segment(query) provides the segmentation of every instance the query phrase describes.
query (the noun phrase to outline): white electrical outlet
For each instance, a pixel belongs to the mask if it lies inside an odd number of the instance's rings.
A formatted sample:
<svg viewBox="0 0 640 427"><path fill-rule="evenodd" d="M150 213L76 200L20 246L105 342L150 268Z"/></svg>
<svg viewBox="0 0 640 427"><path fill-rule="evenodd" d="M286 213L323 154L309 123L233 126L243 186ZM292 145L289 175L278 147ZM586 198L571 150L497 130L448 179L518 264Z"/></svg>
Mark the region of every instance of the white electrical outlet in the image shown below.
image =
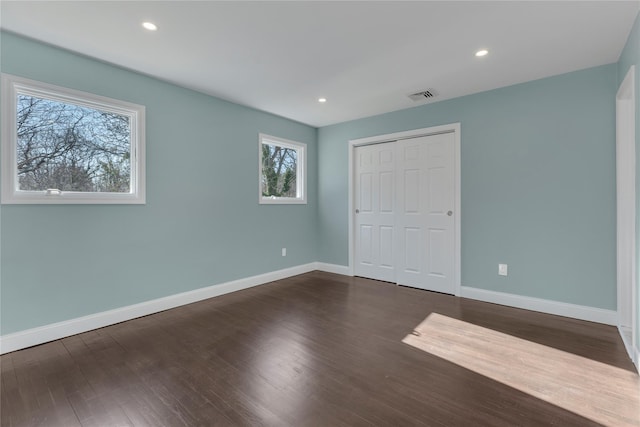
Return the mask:
<svg viewBox="0 0 640 427"><path fill-rule="evenodd" d="M507 276L508 274L508 265L506 264L499 264L498 267L498 275L503 276Z"/></svg>
<svg viewBox="0 0 640 427"><path fill-rule="evenodd" d="M285 257L286 257L286 252L287 252L286 248L282 248L282 256Z"/></svg>

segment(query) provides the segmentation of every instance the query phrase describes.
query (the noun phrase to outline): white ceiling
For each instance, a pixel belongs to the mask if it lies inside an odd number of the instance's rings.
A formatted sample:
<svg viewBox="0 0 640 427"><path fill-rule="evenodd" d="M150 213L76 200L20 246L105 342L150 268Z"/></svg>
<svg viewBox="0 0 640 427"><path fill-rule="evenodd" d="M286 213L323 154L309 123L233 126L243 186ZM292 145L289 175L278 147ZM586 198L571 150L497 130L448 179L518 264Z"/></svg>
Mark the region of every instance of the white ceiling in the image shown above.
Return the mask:
<svg viewBox="0 0 640 427"><path fill-rule="evenodd" d="M150 75L189 88L315 126L321 126L451 98L617 61L632 27L640 1L499 1L328 2L98 1L5 1L1 2L0 26L4 29ZM431 101L413 102L406 95L427 88L434 88L440 96ZM143 20L153 21L159 28L157 32L148 32L140 27ZM486 47L490 52L485 58L475 58L474 51ZM316 102L321 95L329 100L324 105Z"/></svg>

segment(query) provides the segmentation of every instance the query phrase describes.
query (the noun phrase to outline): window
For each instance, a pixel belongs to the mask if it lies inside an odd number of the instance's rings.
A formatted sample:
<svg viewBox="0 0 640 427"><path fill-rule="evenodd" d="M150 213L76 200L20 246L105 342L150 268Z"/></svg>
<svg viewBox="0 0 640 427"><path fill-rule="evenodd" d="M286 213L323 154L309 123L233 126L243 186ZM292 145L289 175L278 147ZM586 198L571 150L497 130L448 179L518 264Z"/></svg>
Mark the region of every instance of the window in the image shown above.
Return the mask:
<svg viewBox="0 0 640 427"><path fill-rule="evenodd" d="M305 155L306 145L301 143L291 141L266 135L260 133L259 138L259 202L263 204L306 204L306 181L305 177L306 161Z"/></svg>
<svg viewBox="0 0 640 427"><path fill-rule="evenodd" d="M145 204L144 171L144 148L145 108L142 106L9 75L2 74L2 203L9 204L41 203L70 204Z"/></svg>

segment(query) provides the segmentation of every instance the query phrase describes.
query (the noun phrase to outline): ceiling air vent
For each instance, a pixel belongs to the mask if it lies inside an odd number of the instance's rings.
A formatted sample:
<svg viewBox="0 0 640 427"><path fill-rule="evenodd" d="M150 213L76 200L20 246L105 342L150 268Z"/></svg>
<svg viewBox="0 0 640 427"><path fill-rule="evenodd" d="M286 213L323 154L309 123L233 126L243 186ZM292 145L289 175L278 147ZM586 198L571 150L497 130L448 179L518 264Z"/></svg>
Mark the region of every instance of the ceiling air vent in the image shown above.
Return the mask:
<svg viewBox="0 0 640 427"><path fill-rule="evenodd" d="M412 99L414 101L418 101L429 100L436 97L438 95L437 92L433 89L427 89L416 93L408 95L408 97Z"/></svg>

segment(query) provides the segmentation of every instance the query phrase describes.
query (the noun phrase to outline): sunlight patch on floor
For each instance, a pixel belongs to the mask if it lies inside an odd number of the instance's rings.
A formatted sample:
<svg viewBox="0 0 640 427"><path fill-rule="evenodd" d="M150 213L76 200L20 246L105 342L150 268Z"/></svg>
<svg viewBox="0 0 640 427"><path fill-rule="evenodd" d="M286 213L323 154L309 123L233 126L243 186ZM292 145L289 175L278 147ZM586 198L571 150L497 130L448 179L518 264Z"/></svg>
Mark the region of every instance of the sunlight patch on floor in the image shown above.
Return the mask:
<svg viewBox="0 0 640 427"><path fill-rule="evenodd" d="M557 406L607 426L640 426L640 381L637 374L599 362L442 315L433 312L409 334L401 341L412 346Z"/></svg>

